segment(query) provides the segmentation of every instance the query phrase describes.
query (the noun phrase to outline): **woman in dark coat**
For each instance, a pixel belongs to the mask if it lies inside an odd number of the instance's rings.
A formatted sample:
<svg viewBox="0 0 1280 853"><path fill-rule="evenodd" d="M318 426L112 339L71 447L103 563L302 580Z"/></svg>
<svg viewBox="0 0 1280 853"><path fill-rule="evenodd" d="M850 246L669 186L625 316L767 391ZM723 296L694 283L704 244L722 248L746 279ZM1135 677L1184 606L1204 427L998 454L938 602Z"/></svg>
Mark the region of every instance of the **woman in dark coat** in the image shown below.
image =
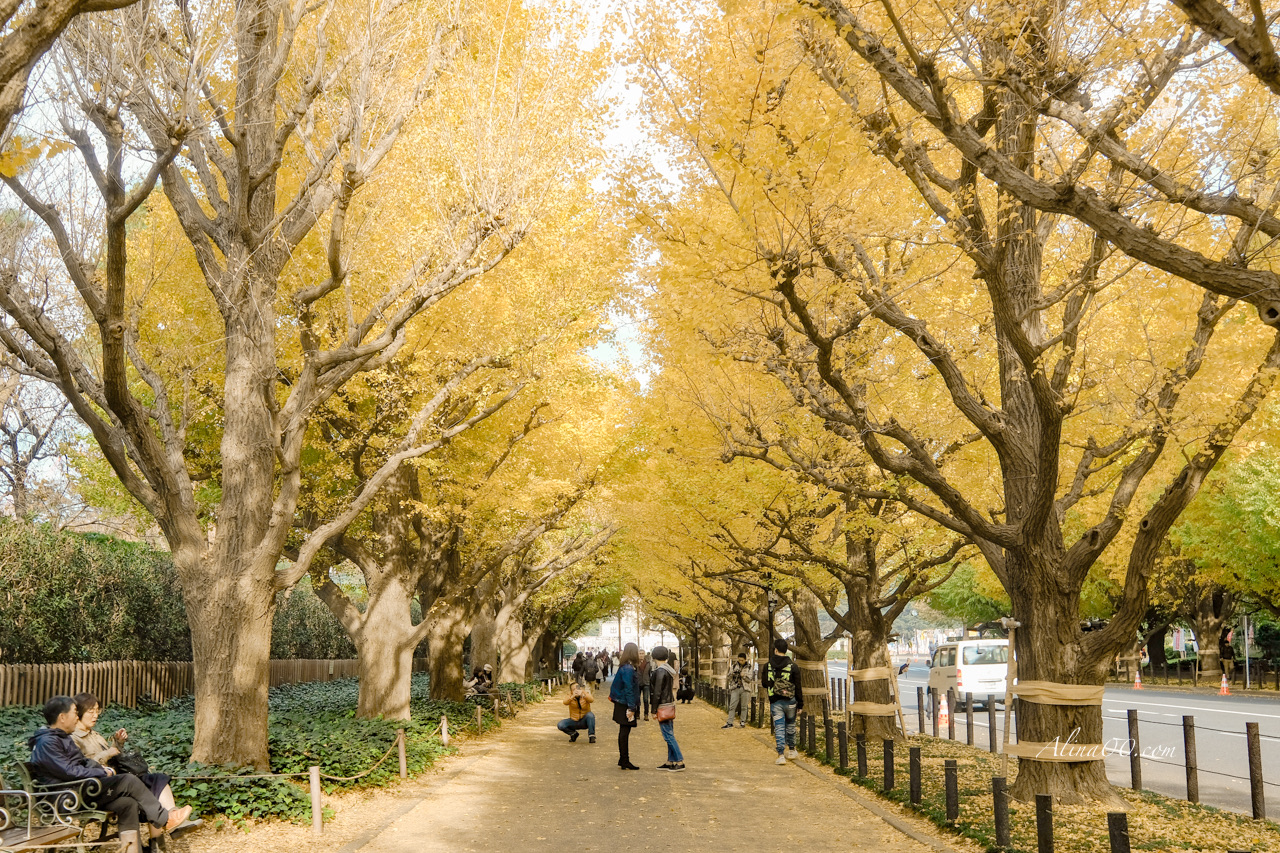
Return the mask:
<svg viewBox="0 0 1280 853"><path fill-rule="evenodd" d="M618 745L619 751L618 765L621 769L638 770L638 766L632 763L629 756L629 738L632 728L637 725L638 707L639 702L635 666L638 661L638 647L633 643L628 643L623 650L620 660L620 666L612 681L609 697L613 704L613 721L619 725Z"/></svg>

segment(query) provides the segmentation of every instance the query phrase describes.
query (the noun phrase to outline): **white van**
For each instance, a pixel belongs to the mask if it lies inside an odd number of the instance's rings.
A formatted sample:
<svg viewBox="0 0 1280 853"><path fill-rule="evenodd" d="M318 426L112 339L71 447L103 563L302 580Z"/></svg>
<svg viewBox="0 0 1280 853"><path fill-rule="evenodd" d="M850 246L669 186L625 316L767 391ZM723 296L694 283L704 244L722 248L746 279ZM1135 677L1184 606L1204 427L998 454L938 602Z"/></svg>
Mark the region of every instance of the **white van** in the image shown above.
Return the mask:
<svg viewBox="0 0 1280 853"><path fill-rule="evenodd" d="M988 695L994 695L1002 705L1005 692L1009 650L1006 639L972 639L944 643L938 647L929 663L930 670L928 685L931 691L936 688L940 696L950 689L955 691L957 707L963 707L965 692L973 693L975 704L985 704Z"/></svg>

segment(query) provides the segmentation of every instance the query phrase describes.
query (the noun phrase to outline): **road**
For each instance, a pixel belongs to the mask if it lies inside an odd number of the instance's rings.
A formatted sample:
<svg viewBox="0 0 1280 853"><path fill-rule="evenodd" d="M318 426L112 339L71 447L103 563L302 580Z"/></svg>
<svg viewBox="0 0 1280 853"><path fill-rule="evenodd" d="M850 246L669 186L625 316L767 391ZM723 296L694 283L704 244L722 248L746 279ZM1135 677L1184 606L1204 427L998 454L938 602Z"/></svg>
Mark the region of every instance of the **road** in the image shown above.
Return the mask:
<svg viewBox="0 0 1280 853"><path fill-rule="evenodd" d="M1201 803L1251 814L1245 722L1258 722L1264 779L1280 780L1280 700L1274 697L1238 694L1227 697L1166 691L1151 686L1139 692L1127 687L1107 687L1104 696L1104 740L1116 747L1128 740L1127 710L1138 711L1143 788L1178 798L1186 798L1182 715L1194 716ZM918 729L917 687L927 687L929 669L921 662L914 662L899 680L908 730ZM1127 754L1111 754L1106 761L1108 777L1115 785L1130 786L1130 762ZM975 744L985 747L989 742L988 716L984 708L974 713ZM1280 782L1265 783L1269 815L1280 814ZM829 662L829 676L842 679L847 672L843 663ZM965 739L965 718L963 712L955 716L957 738ZM996 738L1002 740L1003 708L997 708Z"/></svg>

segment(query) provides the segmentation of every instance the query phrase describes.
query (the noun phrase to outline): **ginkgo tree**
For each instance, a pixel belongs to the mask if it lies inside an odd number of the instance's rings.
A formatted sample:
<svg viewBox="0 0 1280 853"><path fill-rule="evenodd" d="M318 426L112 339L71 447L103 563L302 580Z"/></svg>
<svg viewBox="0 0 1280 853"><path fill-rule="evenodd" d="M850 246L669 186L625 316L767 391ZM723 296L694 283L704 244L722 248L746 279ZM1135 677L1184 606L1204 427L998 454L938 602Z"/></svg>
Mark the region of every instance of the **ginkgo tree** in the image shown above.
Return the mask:
<svg viewBox="0 0 1280 853"><path fill-rule="evenodd" d="M1280 365L1280 342L1245 306L1276 323L1273 222L1264 208L1275 184L1273 101L1206 54L1209 39L1150 6L1022 4L898 9L890 2L852 10L836 0L707 8L693 4L652 10L636 34L636 58L679 169L680 184L636 180L635 204L673 272L672 284L697 293L705 310L684 315L694 325L723 303L716 290L759 305L761 330L794 394L895 482L884 496L971 542L1007 591L1018 623L1015 644L1022 683L1016 797L1048 792L1065 802L1114 799L1101 761L1060 761L1044 746L1056 738L1101 744L1100 688L1114 655L1129 644L1146 609L1146 583L1165 534L1270 389ZM1113 546L1124 569L1117 612L1102 631L1081 631L1080 595L1094 565ZM1178 107L1210 101L1215 115L1238 120L1207 122ZM1223 181L1241 188L1235 197L1216 191Z"/></svg>
<svg viewBox="0 0 1280 853"><path fill-rule="evenodd" d="M49 130L77 151L4 179L7 187L43 224L65 262L69 284L14 275L0 283L1 341L25 368L58 387L87 426L116 476L161 527L182 580L193 640L196 710L194 760L267 766L267 676L273 603L300 568L279 569L302 491L306 432L320 407L355 377L390 364L405 346L415 319L462 285L492 270L518 246L567 174L563 127L595 118L561 108L587 104L559 87L555 64L523 65L523 51L503 52L539 26L511 5L445 3L426 9L389 0L250 1L200 7L145 5L77 21L63 36L56 71L45 77L58 126ZM177 240L158 241L127 227L140 212ZM54 198L79 181L92 189L68 210ZM147 268L130 260L139 242L163 250L138 254L171 262ZM72 217L76 209L98 212L87 221Z"/></svg>

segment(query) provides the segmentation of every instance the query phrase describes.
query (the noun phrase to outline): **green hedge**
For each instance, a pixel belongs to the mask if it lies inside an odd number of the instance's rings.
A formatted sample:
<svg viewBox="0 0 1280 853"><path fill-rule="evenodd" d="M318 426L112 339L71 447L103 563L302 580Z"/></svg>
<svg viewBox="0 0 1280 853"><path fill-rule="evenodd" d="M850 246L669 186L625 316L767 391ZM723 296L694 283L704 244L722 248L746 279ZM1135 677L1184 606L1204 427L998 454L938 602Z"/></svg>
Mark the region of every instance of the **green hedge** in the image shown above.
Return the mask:
<svg viewBox="0 0 1280 853"><path fill-rule="evenodd" d="M0 652L0 664L73 663L112 660L191 660L191 644L181 590L169 553L98 534L62 532L14 520L0 519ZM355 657L355 647L306 580L291 591L279 595L272 642L272 657L318 659Z"/></svg>
<svg viewBox="0 0 1280 853"><path fill-rule="evenodd" d="M273 817L306 821L310 816L305 774L310 766L319 766L323 774L336 777L354 776L372 767L393 744L397 727L406 729L406 755L409 773L421 772L446 750L438 735L441 714L448 714L451 733L476 733L476 704L430 700L428 674L418 673L412 679L411 721L356 719L358 684L356 679L281 686L270 691L269 740L273 773L301 774L294 779L174 779L173 788L177 801L206 816L222 815L233 820ZM136 711L115 706L104 710L98 728L105 733L124 727L130 732L129 744L147 759L152 768L175 777L249 775L256 772L187 764L194 732L191 698L186 696L158 709ZM36 707L0 708L0 765L29 758L26 740L43 722ZM383 785L398 777L398 762L394 752L375 772L355 782L324 782L326 790ZM483 729L497 725L490 707L481 707ZM531 701L541 694L532 683L527 692ZM505 692L519 693L519 685L501 685Z"/></svg>

